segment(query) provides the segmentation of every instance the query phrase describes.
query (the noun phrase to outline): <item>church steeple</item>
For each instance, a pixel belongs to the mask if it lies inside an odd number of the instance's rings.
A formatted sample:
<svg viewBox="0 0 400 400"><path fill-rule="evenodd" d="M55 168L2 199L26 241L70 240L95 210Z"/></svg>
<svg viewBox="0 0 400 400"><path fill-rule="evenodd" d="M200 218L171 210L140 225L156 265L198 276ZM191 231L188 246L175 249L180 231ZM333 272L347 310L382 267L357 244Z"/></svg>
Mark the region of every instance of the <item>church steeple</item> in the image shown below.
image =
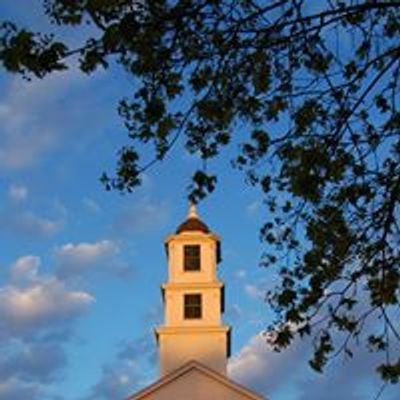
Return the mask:
<svg viewBox="0 0 400 400"><path fill-rule="evenodd" d="M220 260L220 240L199 217L195 205L191 203L186 220L177 228L176 233L167 237L165 242L167 250L168 262L168 282L162 285L162 289L164 305L164 325L156 329L160 353L160 364L161 376L175 370L188 361L195 360L221 373L226 373L226 364L229 353L230 339L230 328L222 323L221 316L224 310L224 286L217 276L217 266Z"/></svg>
<svg viewBox="0 0 400 400"><path fill-rule="evenodd" d="M221 316L224 311L224 285L217 277L217 268L220 261L220 239L199 217L195 205L191 203L186 220L178 226L175 233L168 236L165 241L168 264L168 278L166 283L161 285L164 308L164 323L155 330L159 347L160 363L160 379L128 398L131 400L164 400L179 399L202 400L206 399L253 400L263 400L263 397L232 381L226 375L227 359L230 355L230 327L223 324Z"/></svg>

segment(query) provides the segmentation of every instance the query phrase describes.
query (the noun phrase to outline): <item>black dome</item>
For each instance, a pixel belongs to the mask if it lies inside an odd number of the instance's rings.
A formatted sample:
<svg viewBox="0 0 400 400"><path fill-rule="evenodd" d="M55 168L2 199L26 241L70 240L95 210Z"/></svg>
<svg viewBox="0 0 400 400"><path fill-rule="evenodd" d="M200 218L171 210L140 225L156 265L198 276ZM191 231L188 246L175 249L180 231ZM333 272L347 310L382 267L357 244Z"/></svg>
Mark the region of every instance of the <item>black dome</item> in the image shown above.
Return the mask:
<svg viewBox="0 0 400 400"><path fill-rule="evenodd" d="M180 225L178 227L176 231L177 234L184 232L191 231L200 231L205 233L209 233L211 231L210 230L207 225L200 220L200 219L194 217L190 218L189 218L184 222Z"/></svg>

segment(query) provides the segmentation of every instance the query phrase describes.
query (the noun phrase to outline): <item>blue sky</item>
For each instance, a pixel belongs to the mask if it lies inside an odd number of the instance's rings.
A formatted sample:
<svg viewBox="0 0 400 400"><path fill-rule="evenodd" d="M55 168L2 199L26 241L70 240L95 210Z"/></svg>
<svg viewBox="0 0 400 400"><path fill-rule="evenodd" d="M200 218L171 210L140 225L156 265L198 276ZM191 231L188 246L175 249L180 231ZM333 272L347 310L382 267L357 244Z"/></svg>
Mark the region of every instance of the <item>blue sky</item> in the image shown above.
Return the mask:
<svg viewBox="0 0 400 400"><path fill-rule="evenodd" d="M116 110L117 100L130 91L134 82L116 67L89 77L82 75L72 64L68 72L54 75L42 81L27 82L18 77L0 73L0 399L82 400L121 398L156 379L158 361L152 329L163 319L159 286L166 278L166 261L162 241L185 217L187 209L186 188L190 176L200 165L197 157L190 157L176 149L164 164L155 166L144 178L142 187L130 196L105 191L98 180L103 171L112 171L119 146L125 142L125 132ZM381 385L373 376L373 359L363 351L351 362L335 361L324 376L314 374L307 366L309 343L297 343L288 351L278 354L270 352L259 333L271 322L272 315L263 301L265 290L273 285L276 277L258 266L262 248L258 239L258 230L267 213L256 190L244 186L243 175L230 169L229 155L212 165L219 174L219 185L215 193L200 205L199 214L222 239L223 259L219 274L225 282L227 303L225 320L233 326L233 354L229 366L230 376L274 400L373 399ZM38 10L39 1L30 1L31 11L26 13L26 2L3 0L0 5L0 15L36 29L49 28ZM395 400L395 388L387 388L380 399ZM72 43L80 38L75 33L66 32Z"/></svg>

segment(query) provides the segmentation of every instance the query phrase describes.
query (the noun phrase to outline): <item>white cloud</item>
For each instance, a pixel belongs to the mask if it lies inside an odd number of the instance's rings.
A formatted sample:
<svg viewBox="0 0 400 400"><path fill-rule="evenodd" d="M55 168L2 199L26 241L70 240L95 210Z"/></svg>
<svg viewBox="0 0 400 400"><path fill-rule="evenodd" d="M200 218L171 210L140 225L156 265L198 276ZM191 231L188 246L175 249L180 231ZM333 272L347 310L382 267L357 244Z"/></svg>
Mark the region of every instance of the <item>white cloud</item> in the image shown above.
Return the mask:
<svg viewBox="0 0 400 400"><path fill-rule="evenodd" d="M84 291L79 291L69 290L63 282L53 277L37 280L25 287L19 287L14 285L10 285L0 288L0 327L3 333L7 332L15 335L34 334L36 330L50 326L54 323L70 319L84 313L95 300L90 294Z"/></svg>
<svg viewBox="0 0 400 400"><path fill-rule="evenodd" d="M13 377L19 379L30 380L43 383L48 383L56 377L56 372L65 366L67 362L65 353L63 349L59 344L51 343L15 343L14 341L12 351L4 351L0 360L0 381L4 381Z"/></svg>
<svg viewBox="0 0 400 400"><path fill-rule="evenodd" d="M10 273L12 280L32 280L37 277L38 271L41 261L39 257L31 255L26 255L28 256L23 256L17 259L11 267Z"/></svg>
<svg viewBox="0 0 400 400"><path fill-rule="evenodd" d="M65 112L65 108L54 109L54 104L58 103L72 87L82 82L83 77L72 69L67 72L59 74L55 73L43 80L34 80L28 83L19 77L13 78L8 89L0 99L0 169L21 169L33 166L47 153L59 145L61 135L65 128L59 124L59 116Z"/></svg>
<svg viewBox="0 0 400 400"><path fill-rule="evenodd" d="M82 273L97 266L102 266L109 262L112 256L116 255L119 251L119 247L116 242L109 240L101 240L93 243L86 242L76 243L77 244L68 243L56 249L56 257L59 265L58 272L61 276L68 276Z"/></svg>
<svg viewBox="0 0 400 400"><path fill-rule="evenodd" d="M251 338L248 344L243 347L238 354L237 354L230 359L228 365L228 372L229 376L238 381L242 382L247 380L248 376L254 376L260 374L265 374L267 369L270 368L267 361L268 356L267 351L271 351L266 345L261 334L259 334Z"/></svg>
<svg viewBox="0 0 400 400"><path fill-rule="evenodd" d="M34 110L39 111L39 115L44 113L39 107L35 106L34 100L29 104L21 99L26 95L33 92L27 88L26 84L21 83L19 79L15 79L6 98L3 98L0 104L0 121L2 128L2 136L0 152L0 167L11 169L19 169L31 166L56 143L54 132L46 126L46 118L42 115L43 120L39 120ZM36 105L40 104L39 100Z"/></svg>
<svg viewBox="0 0 400 400"><path fill-rule="evenodd" d="M101 375L99 380L91 389L91 394L84 399L87 400L108 400L112 398L126 398L131 395L139 389L146 386L155 379L155 369L158 354L156 346L152 336L150 332L146 332L143 336L128 342L122 343L114 361L103 366Z"/></svg>
<svg viewBox="0 0 400 400"><path fill-rule="evenodd" d="M249 215L253 215L259 212L260 208L261 210L262 202L259 200L255 200L247 205L246 210L246 211Z"/></svg>
<svg viewBox="0 0 400 400"><path fill-rule="evenodd" d="M40 274L41 259L33 255L28 255L18 258L10 267L9 274L10 278L9 282L0 287L0 400L39 400L43 399L62 400L62 396L52 395L49 386L60 378L59 372L67 365L67 359L64 344L72 337L75 320L88 312L95 301L94 297L86 291L71 287L65 282L56 277Z"/></svg>
<svg viewBox="0 0 400 400"><path fill-rule="evenodd" d="M0 149L0 166L10 169L21 169L30 166L36 162L39 157L53 146L54 146L55 138L50 130L42 130L40 138L33 132L26 134L20 134L5 141Z"/></svg>
<svg viewBox="0 0 400 400"><path fill-rule="evenodd" d="M112 230L119 234L143 233L154 229L158 229L164 226L168 220L169 216L169 210L167 204L164 202L152 202L147 198L141 199L141 201L131 204L123 209L116 222Z"/></svg>
<svg viewBox="0 0 400 400"><path fill-rule="evenodd" d="M18 379L14 378L10 378L10 379L0 382L0 400L25 400L27 399L34 400L42 398L44 393L40 385L32 383L27 383Z"/></svg>
<svg viewBox="0 0 400 400"><path fill-rule="evenodd" d="M103 367L101 377L98 383L92 387L90 395L84 400L106 400L114 398L125 398L134 392L134 388L136 388L140 380L142 375L138 366L131 363L126 363L123 365Z"/></svg>
<svg viewBox="0 0 400 400"><path fill-rule="evenodd" d="M92 199L87 197L85 197L82 201L87 210L93 213L99 213L101 210L101 208L99 204Z"/></svg>
<svg viewBox="0 0 400 400"><path fill-rule="evenodd" d="M40 238L53 235L59 232L64 226L67 220L67 211L65 207L60 201L56 200L48 203L41 204L40 211L33 210L26 207L26 203L21 204L28 196L28 190L25 186L13 184L9 187L8 196L15 205L7 204L0 212L0 225L7 226L7 232L14 233L32 238Z"/></svg>
<svg viewBox="0 0 400 400"><path fill-rule="evenodd" d="M225 317L227 320L228 321L236 322L241 319L243 315L243 311L239 305L237 304L228 304L227 308L225 312Z"/></svg>
<svg viewBox="0 0 400 400"><path fill-rule="evenodd" d="M87 242L77 243L78 244L69 243L62 246L57 250L58 257L64 258L78 264L88 264L96 262L100 259L104 257L117 252L118 251L118 247L116 243L110 240L103 240L91 243Z"/></svg>
<svg viewBox="0 0 400 400"><path fill-rule="evenodd" d="M311 370L308 364L312 351L312 344L309 338L295 340L289 347L281 352L274 352L266 342L265 337L260 333L251 338L239 352L232 356L228 363L228 374L230 378L262 394L268 398L283 398L289 400L334 400L338 399L355 400L363 400L370 397L374 398L383 383L376 376L376 369L377 356L368 352L364 347L355 347L356 352L354 358L345 360L339 357L330 361L322 375ZM396 385L389 386L380 399L385 400L396 400Z"/></svg>
<svg viewBox="0 0 400 400"><path fill-rule="evenodd" d="M277 353L267 344L264 335L261 333L252 337L242 349L229 360L228 365L228 374L232 379L261 393L268 397L273 398L273 393L278 390L284 385L289 388L289 384L293 383L296 377L301 371L298 367L300 362L304 362L304 349L294 345L282 353Z"/></svg>
<svg viewBox="0 0 400 400"><path fill-rule="evenodd" d="M64 221L60 219L52 219L40 216L33 213L34 212L27 211L21 215L21 217L19 220L21 227L27 232L38 233L42 235L51 235L55 233L61 229L64 224Z"/></svg>
<svg viewBox="0 0 400 400"><path fill-rule="evenodd" d="M46 157L55 151L70 145L76 149L84 143L81 136L79 141L70 133L76 130L87 132L86 138L101 127L105 120L110 117L112 110L107 109L101 114L101 118L87 118L88 113L105 101L105 96L93 95L93 88L107 75L99 72L89 77L81 72L75 62L71 62L67 71L57 72L51 74L44 79L34 79L28 82L17 76L10 78L8 85L0 95L0 172L12 170L22 170L36 166Z"/></svg>
<svg viewBox="0 0 400 400"><path fill-rule="evenodd" d="M265 291L266 290L261 289L257 286L252 284L246 284L244 288L247 295L253 299L264 299L266 294Z"/></svg>
<svg viewBox="0 0 400 400"><path fill-rule="evenodd" d="M44 235L51 235L55 233L60 230L64 223L61 219L52 219L40 216L28 211L23 214L20 221L23 227L27 230L40 233Z"/></svg>
<svg viewBox="0 0 400 400"><path fill-rule="evenodd" d="M8 193L9 198L14 202L21 202L27 199L28 194L28 190L25 186L16 184L12 184L9 188Z"/></svg>
<svg viewBox="0 0 400 400"><path fill-rule="evenodd" d="M243 269L238 269L240 270L235 270L234 275L235 278L239 280L239 279L243 279L246 278L247 274L247 272Z"/></svg>
<svg viewBox="0 0 400 400"><path fill-rule="evenodd" d="M65 224L65 220L64 217L51 218L38 215L32 211L14 212L8 210L0 215L0 222L8 227L8 229L17 233L33 237L40 237L53 235L62 229Z"/></svg>

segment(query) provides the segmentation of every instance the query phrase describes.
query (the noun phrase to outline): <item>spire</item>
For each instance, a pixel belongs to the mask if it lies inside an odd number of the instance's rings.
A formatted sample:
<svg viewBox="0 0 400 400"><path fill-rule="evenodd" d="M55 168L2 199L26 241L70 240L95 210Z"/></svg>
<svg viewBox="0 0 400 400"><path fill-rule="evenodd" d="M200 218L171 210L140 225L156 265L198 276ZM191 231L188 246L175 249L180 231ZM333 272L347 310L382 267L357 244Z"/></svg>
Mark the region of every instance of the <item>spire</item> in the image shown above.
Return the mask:
<svg viewBox="0 0 400 400"><path fill-rule="evenodd" d="M187 217L188 219L193 218L199 219L197 212L196 206L195 203L191 202L190 203L189 209L188 211L188 215Z"/></svg>
<svg viewBox="0 0 400 400"><path fill-rule="evenodd" d="M224 310L224 285L219 279L217 273L217 265L220 260L219 253L220 249L218 236L212 233L200 218L197 213L195 202L186 203L188 210L185 220L177 229L175 234L168 236L166 241L168 264L168 280L162 287L164 303L164 324L156 329L158 341L160 348L160 371L162 376L166 376L191 360L200 362L222 374L226 374L227 359L229 355L229 336L230 328L224 324L221 317ZM169 398L179 398L171 394ZM206 395L197 397L204 399ZM156 399L157 395L151 397Z"/></svg>

